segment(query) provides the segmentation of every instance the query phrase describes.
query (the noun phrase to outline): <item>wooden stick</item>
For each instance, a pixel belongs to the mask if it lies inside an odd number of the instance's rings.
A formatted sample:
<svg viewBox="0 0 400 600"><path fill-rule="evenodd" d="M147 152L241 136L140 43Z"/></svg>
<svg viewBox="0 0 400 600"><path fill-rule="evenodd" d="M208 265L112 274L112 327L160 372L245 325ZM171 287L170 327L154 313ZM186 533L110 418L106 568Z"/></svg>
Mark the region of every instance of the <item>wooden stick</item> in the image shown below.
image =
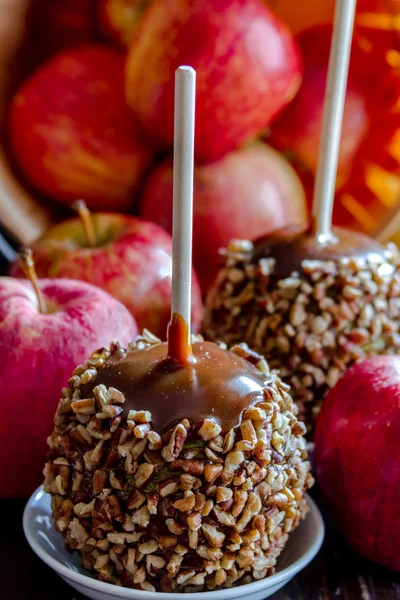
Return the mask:
<svg viewBox="0 0 400 600"><path fill-rule="evenodd" d="M171 308L172 322L175 315L180 315L188 323L187 340L188 345L190 338L191 306L192 252L193 189L194 151L195 97L196 73L190 66L180 66L175 73L175 103L174 126L174 166L173 189L173 262L172 285L172 303Z"/></svg>
<svg viewBox="0 0 400 600"><path fill-rule="evenodd" d="M72 207L78 214L81 219L87 240L90 246L95 248L96 244L96 237L93 224L92 216L84 200L75 200Z"/></svg>
<svg viewBox="0 0 400 600"><path fill-rule="evenodd" d="M331 228L336 179L346 90L356 4L356 0L336 0L336 5L325 98L323 122L313 200L313 212L315 232L319 241L325 243L333 239Z"/></svg>

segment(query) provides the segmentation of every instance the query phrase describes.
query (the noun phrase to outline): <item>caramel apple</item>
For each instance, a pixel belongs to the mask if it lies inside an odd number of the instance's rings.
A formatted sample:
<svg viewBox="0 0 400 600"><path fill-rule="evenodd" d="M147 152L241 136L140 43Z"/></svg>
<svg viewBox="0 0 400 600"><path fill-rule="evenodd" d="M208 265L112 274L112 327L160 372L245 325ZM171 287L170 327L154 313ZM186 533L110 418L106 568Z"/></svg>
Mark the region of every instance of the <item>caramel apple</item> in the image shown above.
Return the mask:
<svg viewBox="0 0 400 600"><path fill-rule="evenodd" d="M400 346L399 324L400 286L400 255L395 245L385 248L366 236L334 227L332 238L325 243L319 241L314 233L293 234L287 232L259 239L253 243L245 240L233 240L223 253L224 264L208 296L203 329L207 338L223 340L230 345L243 340L265 356L272 368L279 368L282 378L291 385L294 396L311 429L318 414L326 391L334 385L345 369L362 358L380 353L397 353Z"/></svg>
<svg viewBox="0 0 400 600"><path fill-rule="evenodd" d="M51 494L55 528L64 535L68 550L78 550L85 566L101 580L148 591L200 591L241 584L270 575L290 533L307 511L305 491L312 484L304 437L305 427L296 417L297 411L286 386L261 357L242 344L230 349L195 337L188 345L186 323L176 314L170 325L168 346L146 331L125 349L115 346L96 351L86 363L75 370L59 404L53 433L49 439L51 451L45 470L45 490Z"/></svg>
<svg viewBox="0 0 400 600"><path fill-rule="evenodd" d="M397 352L400 345L398 320L400 305L400 255L395 247L384 248L366 236L342 229L332 228L332 217L353 26L356 0L337 0L324 106L323 125L313 203L313 216L310 229L306 232L284 232L252 242L244 240L231 242L224 254L225 262L208 296L204 325L205 334L212 339L221 339L229 343L248 340L254 349L262 353L292 387L295 398L311 429L320 409L325 392L334 385L348 366L368 355Z"/></svg>
<svg viewBox="0 0 400 600"><path fill-rule="evenodd" d="M101 580L147 591L194 592L242 584L269 576L291 532L308 510L304 491L312 484L302 422L298 421L289 389L261 356L242 343L227 351L226 346L190 336L194 129L195 70L184 65L175 72L175 137L174 160L172 317L168 329L168 343L164 343L146 330L125 349L115 345L95 352L88 361L75 370L61 399L49 443L51 451L45 470L45 490L51 494L55 528L63 534L68 550L78 550L85 566Z"/></svg>

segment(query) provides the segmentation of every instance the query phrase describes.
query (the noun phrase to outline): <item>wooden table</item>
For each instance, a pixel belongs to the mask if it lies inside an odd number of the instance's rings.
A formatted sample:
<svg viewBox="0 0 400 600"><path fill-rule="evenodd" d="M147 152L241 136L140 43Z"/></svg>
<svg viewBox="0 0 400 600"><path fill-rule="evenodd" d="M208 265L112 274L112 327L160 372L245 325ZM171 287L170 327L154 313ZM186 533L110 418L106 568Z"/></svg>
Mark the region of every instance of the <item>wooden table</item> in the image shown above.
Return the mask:
<svg viewBox="0 0 400 600"><path fill-rule="evenodd" d="M358 558L335 530L329 519L325 518L327 529L327 533L323 547L314 561L289 584L273 596L272 600L400 600L400 574L392 573ZM85 600L83 596L72 589L57 576L34 555L24 538L21 525L24 501L2 500L0 504L0 599L5 600ZM315 488L312 494L319 504L318 492Z"/></svg>

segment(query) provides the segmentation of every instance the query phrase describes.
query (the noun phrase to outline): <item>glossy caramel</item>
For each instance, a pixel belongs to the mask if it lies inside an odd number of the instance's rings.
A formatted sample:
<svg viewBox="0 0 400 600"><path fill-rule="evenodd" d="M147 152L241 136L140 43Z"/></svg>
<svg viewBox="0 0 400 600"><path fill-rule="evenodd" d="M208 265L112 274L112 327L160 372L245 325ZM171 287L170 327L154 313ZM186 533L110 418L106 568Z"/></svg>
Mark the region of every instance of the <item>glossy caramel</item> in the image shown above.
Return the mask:
<svg viewBox="0 0 400 600"><path fill-rule="evenodd" d="M302 260L335 260L346 257L362 257L371 262L383 261L384 257L384 248L376 241L365 235L342 228L333 228L333 237L327 240L319 238L311 231L301 232L290 230L283 230L258 239L254 243L252 262L257 263L260 259L273 257L276 261L275 266L275 274L279 277L289 277L293 271L301 271Z"/></svg>
<svg viewBox="0 0 400 600"><path fill-rule="evenodd" d="M193 362L185 365L181 365L167 357L168 347L166 343L155 344L142 350L130 350L124 355L114 354L100 370L93 384L82 386L81 392L86 397L91 394L94 386L101 384L114 387L127 396L123 408L125 416L130 409L151 411L152 423L156 430L161 431L178 420L186 418L196 425L208 416L218 421L224 433L241 422L241 415L246 408L263 399L263 390L269 379L247 360L230 351L223 350L211 342L199 342L192 345Z"/></svg>

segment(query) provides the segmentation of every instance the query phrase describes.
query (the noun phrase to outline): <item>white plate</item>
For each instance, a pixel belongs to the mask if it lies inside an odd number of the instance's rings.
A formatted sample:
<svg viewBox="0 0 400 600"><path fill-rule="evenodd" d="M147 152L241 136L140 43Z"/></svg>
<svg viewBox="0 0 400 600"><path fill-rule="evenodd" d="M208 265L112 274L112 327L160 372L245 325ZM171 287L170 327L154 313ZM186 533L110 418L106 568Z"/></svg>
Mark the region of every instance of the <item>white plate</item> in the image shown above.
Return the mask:
<svg viewBox="0 0 400 600"><path fill-rule="evenodd" d="M122 598L128 600L153 600L156 595L162 596L162 600L176 600L176 593L154 593L125 588L95 580L80 566L77 554L70 555L65 549L62 536L54 531L51 517L50 498L41 487L31 497L26 505L23 517L23 529L28 542L35 553L62 578L74 588L93 600L113 600ZM290 536L284 551L278 561L276 574L262 580L229 589L197 593L188 593L183 596L188 600L232 600L239 597L244 600L263 600L273 594L287 583L314 558L322 545L324 534L324 524L318 508L312 499L307 497L310 510L306 518Z"/></svg>

